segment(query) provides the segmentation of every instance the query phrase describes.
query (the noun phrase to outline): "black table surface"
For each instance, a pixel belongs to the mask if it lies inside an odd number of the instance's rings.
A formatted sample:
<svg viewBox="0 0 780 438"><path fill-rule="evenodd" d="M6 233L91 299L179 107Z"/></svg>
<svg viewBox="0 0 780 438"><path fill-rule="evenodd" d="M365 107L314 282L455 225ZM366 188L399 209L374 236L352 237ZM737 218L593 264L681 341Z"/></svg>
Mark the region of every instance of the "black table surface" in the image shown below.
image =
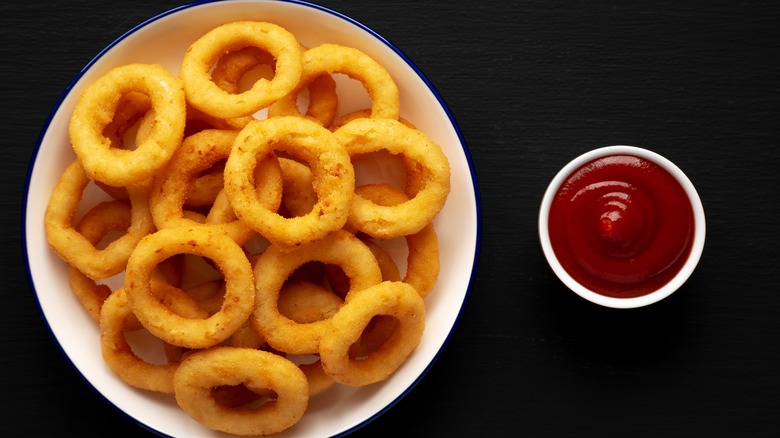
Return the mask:
<svg viewBox="0 0 780 438"><path fill-rule="evenodd" d="M411 435L566 437L570 436L780 436L780 288L778 272L778 188L780 73L780 3L773 1L560 1L534 0L509 3L320 1L371 27L409 56L437 88L459 123L473 159L481 195L482 245L470 298L448 345L424 379L389 411L353 435L362 437L382 432ZM115 437L151 435L111 406L85 382L58 348L39 313L26 274L20 230L22 196L27 168L38 136L51 109L80 68L121 33L151 16L181 3L174 1L105 2L73 0L66 2L7 2L1 6L3 144L0 148L2 228L2 362L0 428L6 436L61 436L110 430ZM558 169L581 152L612 144L641 145L668 157L687 173L701 195L707 216L707 243L698 269L678 292L660 303L634 310L605 309L575 296L558 281L546 263L537 238L536 221L542 193Z"/></svg>

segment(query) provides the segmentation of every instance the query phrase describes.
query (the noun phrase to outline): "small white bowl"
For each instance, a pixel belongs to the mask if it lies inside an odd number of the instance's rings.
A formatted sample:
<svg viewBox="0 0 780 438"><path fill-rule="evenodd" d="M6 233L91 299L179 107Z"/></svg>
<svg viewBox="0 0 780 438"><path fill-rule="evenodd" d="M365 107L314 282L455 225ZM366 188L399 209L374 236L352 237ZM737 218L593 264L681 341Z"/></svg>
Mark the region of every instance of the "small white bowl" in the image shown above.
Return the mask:
<svg viewBox="0 0 780 438"><path fill-rule="evenodd" d="M681 169L664 157L647 149L631 146L618 145L604 147L584 153L567 164L558 172L549 185L544 194L539 213L539 235L544 254L552 270L565 285L580 296L594 303L611 308L636 308L655 303L667 297L677 290L691 275L699 261L704 247L706 228L703 206L695 187ZM548 226L549 211L556 193L571 173L586 163L595 159L618 154L626 154L640 157L655 163L667 171L677 180L684 190L692 206L694 222L694 235L690 254L679 272L667 283L653 292L638 297L622 298L606 296L589 289L578 282L565 270L554 253L550 240Z"/></svg>

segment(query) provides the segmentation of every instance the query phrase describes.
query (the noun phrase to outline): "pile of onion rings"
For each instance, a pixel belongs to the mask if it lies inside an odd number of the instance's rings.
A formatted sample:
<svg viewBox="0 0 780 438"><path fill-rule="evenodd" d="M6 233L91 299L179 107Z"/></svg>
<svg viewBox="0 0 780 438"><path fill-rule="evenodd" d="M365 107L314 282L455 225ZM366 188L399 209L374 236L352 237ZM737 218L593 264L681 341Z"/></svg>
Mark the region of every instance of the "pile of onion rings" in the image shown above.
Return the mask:
<svg viewBox="0 0 780 438"><path fill-rule="evenodd" d="M153 64L128 64L111 69L87 87L76 104L69 124L69 137L76 159L66 168L51 195L44 219L49 246L68 266L70 288L88 316L99 324L102 356L119 379L139 390L166 394L203 427L243 436L271 435L294 427L306 411L310 399L336 385L363 386L376 384L391 377L418 347L425 328L426 296L433 292L439 272L439 245L434 223L450 192L450 167L441 147L401 117L399 91L389 73L380 63L355 48L330 43L307 49L282 26L267 22L239 21L219 25L191 43L176 74ZM356 176L362 162L380 154L392 157L403 180L364 183ZM337 73L362 84L372 104L363 110L340 115ZM162 347L164 362L153 360L134 350L132 334L140 331ZM246 86L245 76L261 66L267 73ZM407 255L390 254L400 241ZM85 197L88 189L101 195Z"/></svg>

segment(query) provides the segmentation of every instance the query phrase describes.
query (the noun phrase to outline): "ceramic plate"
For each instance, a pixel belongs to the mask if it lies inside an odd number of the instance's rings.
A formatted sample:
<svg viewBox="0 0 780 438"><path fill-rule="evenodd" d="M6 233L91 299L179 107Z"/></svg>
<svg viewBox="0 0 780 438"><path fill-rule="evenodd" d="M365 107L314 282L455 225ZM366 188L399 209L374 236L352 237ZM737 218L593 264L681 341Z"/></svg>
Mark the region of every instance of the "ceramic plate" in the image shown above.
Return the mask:
<svg viewBox="0 0 780 438"><path fill-rule="evenodd" d="M128 31L95 57L71 83L51 113L34 152L28 176L23 224L30 280L42 314L63 351L89 383L111 403L141 425L161 435L180 437L211 437L225 435L202 427L177 406L173 397L137 390L120 381L104 364L99 347L99 327L89 317L69 290L66 265L49 249L44 231L43 218L51 191L64 169L75 157L67 139L68 119L78 97L87 85L112 67L129 63L158 63L176 74L186 48L203 33L220 24L236 20L270 21L287 28L308 48L327 42L353 46L363 51L384 65L396 81L401 93L402 115L441 146L449 159L452 171L452 190L445 207L435 221L440 247L442 269L435 290L426 298L427 324L421 344L403 366L389 380L363 388L335 387L313 398L303 418L294 428L279 436L319 437L343 435L355 430L380 415L412 389L434 362L447 342L463 309L470 289L477 260L480 232L479 199L473 166L460 131L441 97L416 66L397 48L365 26L337 12L308 3L277 1L223 1L185 5L154 17ZM371 104L359 87L347 83L339 91L350 104L339 108L342 113ZM87 189L82 203L92 202L99 190ZM400 268L405 269L404 259L398 258Z"/></svg>

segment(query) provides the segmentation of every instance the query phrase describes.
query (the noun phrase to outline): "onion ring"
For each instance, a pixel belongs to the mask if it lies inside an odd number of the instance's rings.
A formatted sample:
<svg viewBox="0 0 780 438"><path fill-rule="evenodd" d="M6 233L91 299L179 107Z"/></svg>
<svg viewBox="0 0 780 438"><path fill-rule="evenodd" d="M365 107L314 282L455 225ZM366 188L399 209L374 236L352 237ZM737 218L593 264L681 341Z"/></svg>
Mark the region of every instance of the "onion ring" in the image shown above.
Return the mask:
<svg viewBox="0 0 780 438"><path fill-rule="evenodd" d="M49 245L63 260L72 265L89 277L96 280L113 276L124 270L127 261L136 244L154 229L148 206L148 198L149 188L145 186L128 186L131 205L131 223L125 234L112 242L104 249L98 249L74 228L73 219L83 196L83 192L90 181L80 161L77 159L68 166L53 190L44 217L44 223Z"/></svg>
<svg viewBox="0 0 780 438"><path fill-rule="evenodd" d="M223 118L231 118L248 116L266 107L291 91L299 82L302 68L301 63L301 49L294 35L280 26L265 22L237 21L215 27L195 41L187 51L181 65L180 72L187 98L191 105L208 114ZM276 59L275 74L272 80L261 79L254 83L250 89L241 93L233 94L221 88L211 80L210 71L217 60L225 53L242 49L250 46L261 48Z"/></svg>
<svg viewBox="0 0 780 438"><path fill-rule="evenodd" d="M226 234L205 225L194 225L189 227L179 227L162 229L143 238L132 253L127 265L124 284L132 310L150 333L173 345L189 348L207 348L222 342L238 330L248 319L252 312L255 294L251 266L241 247ZM221 309L207 319L191 319L176 315L157 301L152 291L150 283L153 269L162 261L177 254L193 254L212 260L224 275L226 291Z"/></svg>
<svg viewBox="0 0 780 438"><path fill-rule="evenodd" d="M319 352L323 368L336 382L352 386L363 386L385 380L399 368L419 344L425 325L425 304L415 289L406 283L385 281L371 287L356 291L349 295L345 303L330 320L331 329L321 336ZM377 350L360 360L352 359L349 354L350 346L359 340L364 330L372 319L378 315L388 315L398 320L398 324L394 332Z"/></svg>
<svg viewBox="0 0 780 438"><path fill-rule="evenodd" d="M175 398L180 407L201 424L212 429L243 436L276 434L290 428L298 422L308 406L309 394L308 382L305 375L294 363L283 357L265 351L242 348L224 347L215 347L210 349L193 353L181 362L174 376ZM271 390L275 395L274 402L267 402L256 408L232 407L219 404L212 395L213 388L242 385L255 392Z"/></svg>
<svg viewBox="0 0 780 438"><path fill-rule="evenodd" d="M407 195L413 197L420 189L425 182L422 178L422 171L420 165L405 155L400 156L401 163L405 172L404 179ZM335 131L352 120L371 117L371 108L357 110L347 114L340 116L333 121L329 127L330 131ZM401 117L397 120L410 128L417 129L415 125L405 118ZM355 164L356 169L359 166Z"/></svg>
<svg viewBox="0 0 780 438"><path fill-rule="evenodd" d="M297 106L298 95L306 87L313 83L316 78L323 77L330 77L334 74L340 73L360 82L367 92L372 103L371 108L371 117L397 119L400 115L400 100L399 91L396 84L387 70L379 63L365 53L355 48L334 44L323 44L304 51L302 55L302 72L300 81L295 90L278 100L272 107L275 112L285 115L302 116ZM335 110L331 116L328 112L328 117L316 118L324 126L330 125L335 115ZM329 100L324 100L324 106L332 105Z"/></svg>
<svg viewBox="0 0 780 438"><path fill-rule="evenodd" d="M106 363L112 371L126 383L134 387L146 390L172 394L174 374L179 364L173 361L161 364L147 362L135 353L125 337L125 332L137 330L142 327L130 308L125 290L122 287L108 297L101 310L100 333L101 353ZM167 306L171 306L174 312L194 318L200 318L205 317L205 312L198 308L197 304L186 296L182 291L162 283L155 283L155 295Z"/></svg>
<svg viewBox="0 0 780 438"><path fill-rule="evenodd" d="M269 119L250 122L238 135L225 165L225 191L237 217L272 243L293 246L322 238L329 233L342 228L346 222L354 190L354 170L346 151L331 132L312 121L296 117L276 117ZM314 189L319 199L311 211L303 216L287 218L259 204L257 198L248 187L255 187L253 175L257 157L281 151L295 156L309 164L313 174Z"/></svg>
<svg viewBox="0 0 780 438"><path fill-rule="evenodd" d="M271 347L289 354L312 354L317 352L319 340L329 329L329 318L302 324L296 322L281 314L278 307L279 295L285 281L295 269L310 261L317 261L341 266L350 281L350 293L381 282L381 272L375 258L368 247L352 234L342 230L338 230L324 238L290 249L276 245L269 246L259 257L254 268L256 295L256 304L251 320L259 332L264 336Z"/></svg>
<svg viewBox="0 0 780 438"><path fill-rule="evenodd" d="M185 217L183 210L190 187L202 171L227 158L232 148L233 143L238 131L209 129L198 132L185 139L181 147L173 157L167 171L156 180L150 196L151 211L155 224L159 229L192 225L193 221ZM273 155L268 155L266 159L261 160L257 167L257 175L263 180L258 183L259 189L253 192L258 195L257 202L270 211L276 211L281 201L282 191L282 181L281 170ZM206 223L211 224L223 231L242 244L254 235L253 230L234 216L228 205L218 204L220 208L221 216L216 212L207 216Z"/></svg>
<svg viewBox="0 0 780 438"><path fill-rule="evenodd" d="M186 105L184 92L179 79L159 65L129 64L111 69L89 86L77 102L70 119L69 135L72 146L77 156L82 162L87 175L91 178L113 186L123 186L143 181L152 176L165 165L180 144L184 133ZM122 97L133 92L144 93L150 97L153 120L148 134L131 150L112 148L110 139L103 134L106 127L111 121Z"/></svg>
<svg viewBox="0 0 780 438"><path fill-rule="evenodd" d="M407 266L403 281L414 287L423 298L431 292L437 281L440 268L438 237L432 222L426 225L416 233L404 236L408 247ZM388 206L397 205L407 201L409 197L403 192L387 184L370 184L356 188L356 194L378 205Z"/></svg>
<svg viewBox="0 0 780 438"><path fill-rule="evenodd" d="M348 223L357 229L373 237L385 239L416 233L433 220L443 207L450 192L450 169L448 161L440 146L418 130L411 128L396 120L360 118L353 120L340 128L334 133L339 140L347 149L351 157L384 149L392 154L405 156L422 166L425 183L409 201L393 206L379 206L357 195L354 197Z"/></svg>
<svg viewBox="0 0 780 438"><path fill-rule="evenodd" d="M112 231L122 231L131 226L131 209L129 205L122 201L115 200L102 202L91 209L81 218L76 227L76 231L93 245L97 245ZM110 287L104 284L99 284L94 280L88 277L73 265L69 265L69 282L71 289L93 320L99 322L102 305L112 292Z"/></svg>

